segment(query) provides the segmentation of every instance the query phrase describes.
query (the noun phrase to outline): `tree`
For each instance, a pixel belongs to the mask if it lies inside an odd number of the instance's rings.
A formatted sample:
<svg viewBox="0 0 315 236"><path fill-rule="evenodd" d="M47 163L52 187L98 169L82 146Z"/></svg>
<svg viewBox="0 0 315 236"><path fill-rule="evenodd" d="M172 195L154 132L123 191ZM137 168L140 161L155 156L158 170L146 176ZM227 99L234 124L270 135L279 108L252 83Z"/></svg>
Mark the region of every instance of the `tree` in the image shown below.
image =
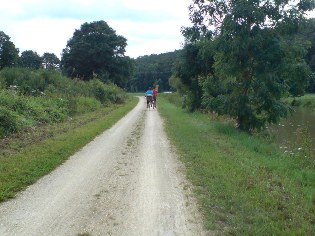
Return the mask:
<svg viewBox="0 0 315 236"><path fill-rule="evenodd" d="M42 62L42 58L35 52L31 50L26 50L21 53L21 55L19 63L21 67L32 69L37 69L41 68Z"/></svg>
<svg viewBox="0 0 315 236"><path fill-rule="evenodd" d="M147 90L149 86L154 86L159 85L159 91L168 91L171 89L168 80L172 76L173 70L178 61L179 56L180 52L179 50L175 50L174 52L170 52L158 54L147 55L139 57L134 60L135 68L135 72L132 80L129 80L128 85L128 90L133 92L137 92L139 91L143 92Z"/></svg>
<svg viewBox="0 0 315 236"><path fill-rule="evenodd" d="M174 74L170 81L173 87L175 87L179 93L185 97L183 107L189 111L193 111L201 107L202 94L202 90L200 85L199 80L201 76L205 76L213 72L212 64L214 63L213 58L213 50L212 41L204 39L197 42L185 45L182 51L179 63L175 66Z"/></svg>
<svg viewBox="0 0 315 236"><path fill-rule="evenodd" d="M49 53L47 52L43 54L42 59L43 67L46 69L58 69L60 66L60 59L53 53Z"/></svg>
<svg viewBox="0 0 315 236"><path fill-rule="evenodd" d="M5 67L12 67L17 66L19 58L19 51L11 41L5 41L0 49L0 69L4 68Z"/></svg>
<svg viewBox="0 0 315 236"><path fill-rule="evenodd" d="M10 40L10 37L7 35L2 31L0 31L0 48L2 48L3 43Z"/></svg>
<svg viewBox="0 0 315 236"><path fill-rule="evenodd" d="M122 88L126 88L129 80L131 78L134 71L134 65L133 60L129 57L121 57L117 58L114 58L113 62L114 61L111 72L115 75L107 78L115 84ZM106 80L103 81L106 82Z"/></svg>
<svg viewBox="0 0 315 236"><path fill-rule="evenodd" d="M10 40L10 37L7 35L2 31L0 31L0 69L4 68L5 67L11 67L16 65L18 61L19 57L19 51L15 46Z"/></svg>
<svg viewBox="0 0 315 236"><path fill-rule="evenodd" d="M300 29L299 32L300 35L311 42L311 46L306 56L306 60L310 66L313 72L315 71L315 19L313 18L307 20Z"/></svg>
<svg viewBox="0 0 315 236"><path fill-rule="evenodd" d="M302 94L307 83L307 78L310 71L303 58L309 45L302 40L296 33L299 26L304 19L305 12L314 8L313 0L292 1L228 0L211 0L207 1L201 0L196 0L190 7L190 17L194 25L182 31L189 41L212 36L216 44L214 69L215 73L204 78L201 81L210 109L235 117L239 128L246 131L263 128L266 122L277 122L280 117L286 116L287 106L279 99L291 92L296 96ZM217 86L226 88L220 94L213 94L212 84L208 80L215 82Z"/></svg>
<svg viewBox="0 0 315 236"><path fill-rule="evenodd" d="M79 30L75 31L72 38L68 42L66 47L63 51L62 58L62 66L67 75L73 77L78 77L87 80L92 79L94 75L100 77L114 81L116 76L122 76L119 70L127 70L124 67L126 59L124 56L125 48L127 44L125 38L117 34L105 21L97 21L90 23L84 23ZM126 73L126 77L130 74Z"/></svg>
<svg viewBox="0 0 315 236"><path fill-rule="evenodd" d="M307 92L315 93L315 19L313 18L309 19L303 25L299 31L299 34L307 40L308 40L311 42L311 46L308 51L305 59L308 64L311 68L312 72L312 74L310 77L309 85L307 89Z"/></svg>

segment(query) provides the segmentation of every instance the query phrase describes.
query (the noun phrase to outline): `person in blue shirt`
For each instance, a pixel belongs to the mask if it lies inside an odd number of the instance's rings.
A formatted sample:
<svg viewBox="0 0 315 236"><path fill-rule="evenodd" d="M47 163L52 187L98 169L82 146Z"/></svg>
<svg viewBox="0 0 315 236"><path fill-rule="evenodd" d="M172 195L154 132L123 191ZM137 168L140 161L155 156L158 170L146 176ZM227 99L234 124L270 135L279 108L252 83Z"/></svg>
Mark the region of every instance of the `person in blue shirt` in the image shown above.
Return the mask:
<svg viewBox="0 0 315 236"><path fill-rule="evenodd" d="M153 91L151 87L148 87L150 88L146 91L145 95L147 102L147 107L148 109L150 105L150 101L152 104L153 96Z"/></svg>

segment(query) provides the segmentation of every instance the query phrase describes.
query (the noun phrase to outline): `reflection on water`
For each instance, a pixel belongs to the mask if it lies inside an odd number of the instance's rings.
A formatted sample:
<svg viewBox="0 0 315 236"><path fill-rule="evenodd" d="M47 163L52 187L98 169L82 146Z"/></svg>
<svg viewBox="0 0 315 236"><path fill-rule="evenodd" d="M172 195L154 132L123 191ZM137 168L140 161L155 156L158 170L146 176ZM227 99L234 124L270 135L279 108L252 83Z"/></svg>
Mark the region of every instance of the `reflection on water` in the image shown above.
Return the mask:
<svg viewBox="0 0 315 236"><path fill-rule="evenodd" d="M315 114L305 109L298 109L290 115L289 115L287 119L283 119L279 124L275 125L270 125L269 130L271 134L275 137L276 141L284 151L293 154L294 150L299 150L303 149L301 143L304 141L301 133L307 130L307 134L311 140L308 140L311 146L311 150L315 153Z"/></svg>

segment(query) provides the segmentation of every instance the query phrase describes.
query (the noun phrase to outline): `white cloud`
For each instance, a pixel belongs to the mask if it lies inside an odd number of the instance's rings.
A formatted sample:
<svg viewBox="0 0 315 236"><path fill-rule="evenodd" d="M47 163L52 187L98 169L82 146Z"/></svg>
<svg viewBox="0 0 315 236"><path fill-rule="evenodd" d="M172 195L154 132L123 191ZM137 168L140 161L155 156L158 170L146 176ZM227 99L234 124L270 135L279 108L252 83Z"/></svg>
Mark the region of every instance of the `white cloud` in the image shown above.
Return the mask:
<svg viewBox="0 0 315 236"><path fill-rule="evenodd" d="M79 28L83 22L76 20L69 20L47 19L43 18L37 19L35 18L30 20L24 21L17 24L12 25L10 31L12 32L8 35L12 38L11 39L20 50L21 52L25 50L31 50L35 51L41 55L45 52L55 53L59 58L63 48L66 46L67 42L72 36L75 28Z"/></svg>
<svg viewBox="0 0 315 236"><path fill-rule="evenodd" d="M161 0L157 1L137 0L57 0L12 0L1 3L0 12L0 30L10 36L11 40L20 51L33 50L41 55L45 52L51 52L59 56L76 29L80 28L82 23L103 20L107 22L116 32L126 38L128 45L126 55L133 57L155 53L161 53L178 49L183 39L180 32L180 27L189 25L187 8L191 0Z"/></svg>
<svg viewBox="0 0 315 236"><path fill-rule="evenodd" d="M308 18L315 18L315 10L311 11L307 14Z"/></svg>
<svg viewBox="0 0 315 236"><path fill-rule="evenodd" d="M157 1L139 0L12 0L2 2L0 8L0 30L10 36L11 40L20 51L29 50L33 50L37 52L41 55L45 52L52 52L59 56L76 29L80 28L82 23L103 20L107 22L117 33L125 37L128 43L126 55L133 57L155 53L156 54L179 49L184 39L180 32L180 27L189 25L188 6L194 1L190 0L161 0ZM315 17L315 11L310 13L310 17Z"/></svg>

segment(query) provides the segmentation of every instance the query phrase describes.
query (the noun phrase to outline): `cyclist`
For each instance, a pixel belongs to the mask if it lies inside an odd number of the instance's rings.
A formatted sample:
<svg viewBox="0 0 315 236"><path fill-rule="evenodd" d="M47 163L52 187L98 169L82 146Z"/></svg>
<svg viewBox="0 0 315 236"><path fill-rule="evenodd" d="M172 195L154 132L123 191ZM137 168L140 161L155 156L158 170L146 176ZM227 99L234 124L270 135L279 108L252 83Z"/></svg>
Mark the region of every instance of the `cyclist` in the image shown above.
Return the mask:
<svg viewBox="0 0 315 236"><path fill-rule="evenodd" d="M153 96L154 106L156 109L156 101L158 92L157 88L154 88L153 91Z"/></svg>
<svg viewBox="0 0 315 236"><path fill-rule="evenodd" d="M148 87L150 88L146 91L145 95L147 102L147 108L150 108L150 103L152 103L153 97L153 91L151 87Z"/></svg>

